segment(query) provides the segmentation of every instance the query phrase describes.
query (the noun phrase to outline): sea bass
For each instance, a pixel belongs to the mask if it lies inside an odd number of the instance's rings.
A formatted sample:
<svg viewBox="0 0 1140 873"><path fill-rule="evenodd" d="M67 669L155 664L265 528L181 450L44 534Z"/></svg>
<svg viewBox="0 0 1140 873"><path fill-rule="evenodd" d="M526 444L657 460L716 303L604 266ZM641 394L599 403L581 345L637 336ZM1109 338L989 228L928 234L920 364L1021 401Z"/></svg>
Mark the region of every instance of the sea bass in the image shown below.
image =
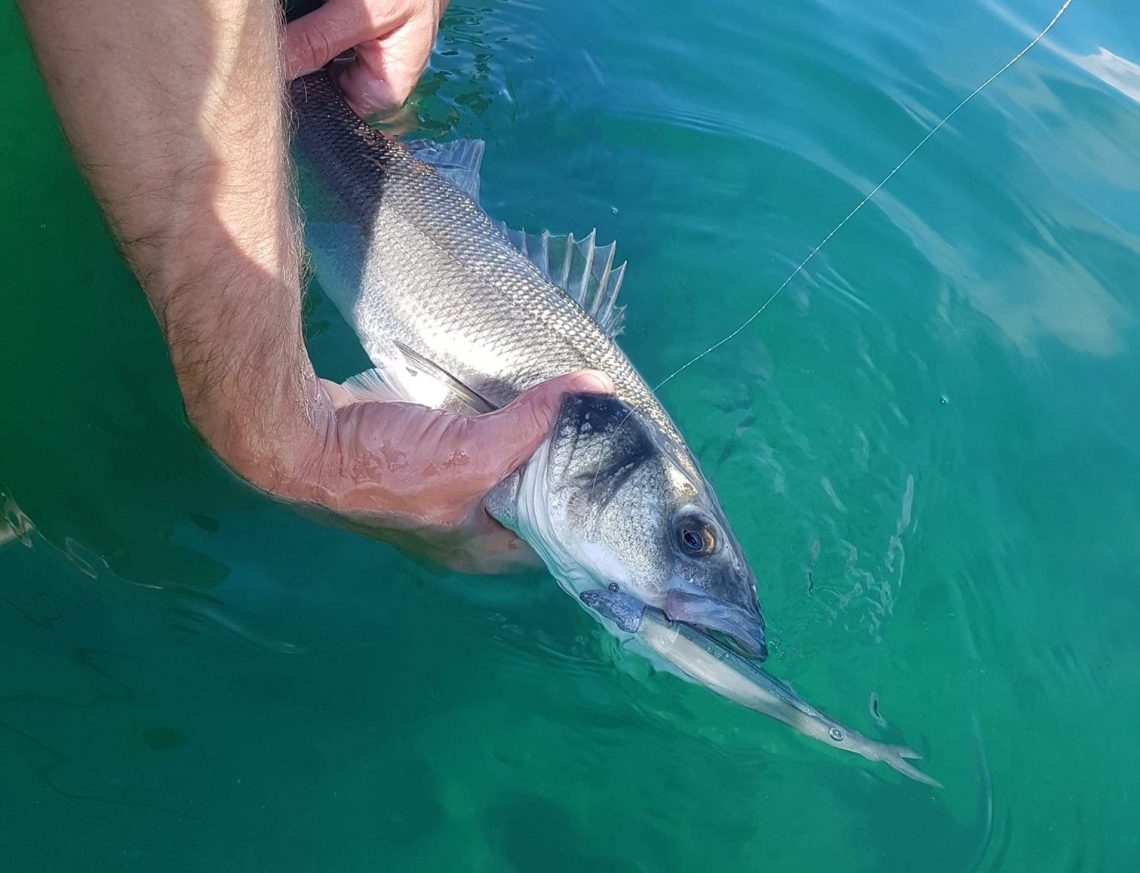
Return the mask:
<svg viewBox="0 0 1140 873"><path fill-rule="evenodd" d="M882 762L909 778L934 787L942 787L940 782L923 773L909 762L922 757L906 746L879 743L831 719L798 696L792 688L694 628L670 620L659 610L649 607L627 594L610 589L584 590L579 596L591 609L611 620L618 628L679 669L688 678L735 702L785 723L796 731L835 748L855 753L869 760Z"/></svg>
<svg viewBox="0 0 1140 873"><path fill-rule="evenodd" d="M616 387L615 396L567 395L549 438L523 468L494 490L486 502L488 511L536 550L560 585L575 597L585 590L615 587L674 619L724 635L752 657L766 657L764 625L752 571L714 493L672 420L614 341L624 313L614 304L625 266L614 267L614 246L597 247L593 234L583 240L512 232L491 220L478 205L478 168L483 143L403 144L369 127L350 109L324 70L296 80L290 89L296 122L294 141L306 218L306 243L322 287L354 329L376 369L347 383L361 398L399 399L465 413L482 413L502 406L541 381L586 367L607 372Z"/></svg>

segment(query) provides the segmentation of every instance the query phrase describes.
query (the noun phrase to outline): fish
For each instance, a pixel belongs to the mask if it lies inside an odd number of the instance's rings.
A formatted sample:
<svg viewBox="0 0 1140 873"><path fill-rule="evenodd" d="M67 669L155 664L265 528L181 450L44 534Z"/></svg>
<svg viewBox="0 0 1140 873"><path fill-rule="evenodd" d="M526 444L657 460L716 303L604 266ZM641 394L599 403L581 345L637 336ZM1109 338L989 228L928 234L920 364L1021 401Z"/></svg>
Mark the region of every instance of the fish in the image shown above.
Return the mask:
<svg viewBox="0 0 1140 873"><path fill-rule="evenodd" d="M672 419L614 340L623 325L625 311L616 302L626 265L615 265L615 245L599 246L594 233L582 239L516 232L490 218L479 205L479 168L484 144L469 139L445 143L406 142L383 134L356 116L324 69L292 82L293 145L307 249L319 284L357 335L374 368L344 383L360 400L400 400L474 415L502 407L538 383L585 367L606 372L616 388L612 396L567 394L561 404L549 437L526 463L487 496L485 510L536 550L559 585L579 603L580 592L613 586L671 618L719 635L749 657L767 657L765 627L754 574L715 493Z"/></svg>
<svg viewBox="0 0 1140 873"><path fill-rule="evenodd" d="M320 286L355 332L374 367L344 384L360 400L399 400L471 415L498 409L541 381L583 368L606 371L615 385L614 395L569 394L561 402L550 436L524 465L487 495L485 509L534 548L560 586L622 643L634 641L693 681L823 742L881 762L922 783L940 784L908 763L919 756L908 748L877 743L825 716L756 664L768 656L764 621L753 573L716 495L675 424L615 341L625 317L616 301L626 265L615 265L615 246L598 246L594 232L582 239L514 231L490 218L479 205L479 168L484 144L473 140L434 143L396 140L365 124L345 102L325 70L292 83L293 143L307 247Z"/></svg>
<svg viewBox="0 0 1140 873"><path fill-rule="evenodd" d="M800 733L834 748L854 753L870 761L883 763L909 778L932 787L941 788L942 784L909 762L922 757L907 746L879 743L825 715L798 696L791 687L709 636L686 624L670 620L662 611L646 605L620 590L596 589L581 592L580 599L590 608L610 620L622 631L679 669L686 677L735 702L784 723Z"/></svg>
<svg viewBox="0 0 1140 873"><path fill-rule="evenodd" d="M904 746L880 744L832 720L756 665L767 657L765 626L754 575L712 487L672 419L617 344L625 313L616 302L626 265L614 263L614 245L597 246L595 234L579 239L513 230L487 216L479 204L480 141L423 142L394 140L358 118L324 70L293 81L294 149L306 243L320 286L355 332L374 367L344 383L359 400L401 400L472 416L502 407L539 382L582 368L601 369L614 381L614 395L567 394L548 437L522 467L487 495L486 511L534 548L560 586L621 642L635 641L691 679L822 742L877 760L925 784L939 784L908 763L918 755Z"/></svg>

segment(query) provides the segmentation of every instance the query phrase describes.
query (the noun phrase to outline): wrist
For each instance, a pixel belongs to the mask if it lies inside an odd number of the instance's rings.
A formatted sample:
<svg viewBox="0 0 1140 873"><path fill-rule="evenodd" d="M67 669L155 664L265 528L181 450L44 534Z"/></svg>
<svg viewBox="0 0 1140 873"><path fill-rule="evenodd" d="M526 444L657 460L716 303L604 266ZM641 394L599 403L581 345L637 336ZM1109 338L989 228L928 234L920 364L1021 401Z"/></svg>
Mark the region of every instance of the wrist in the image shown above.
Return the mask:
<svg viewBox="0 0 1140 873"><path fill-rule="evenodd" d="M171 291L160 317L188 420L216 454L236 474L262 490L281 494L300 478L316 446L325 442L332 424L333 408L327 391L314 372L300 333L300 291L295 283L274 280L262 283L220 286L216 267L200 281L182 284Z"/></svg>
<svg viewBox="0 0 1140 873"><path fill-rule="evenodd" d="M187 414L195 428L217 456L237 475L260 490L283 497L313 503L321 503L320 463L330 439L335 437L335 414L320 381L314 378L303 383L292 402L280 404L274 411L263 406L255 415L240 398L236 404L227 392L219 391L214 397L187 407Z"/></svg>

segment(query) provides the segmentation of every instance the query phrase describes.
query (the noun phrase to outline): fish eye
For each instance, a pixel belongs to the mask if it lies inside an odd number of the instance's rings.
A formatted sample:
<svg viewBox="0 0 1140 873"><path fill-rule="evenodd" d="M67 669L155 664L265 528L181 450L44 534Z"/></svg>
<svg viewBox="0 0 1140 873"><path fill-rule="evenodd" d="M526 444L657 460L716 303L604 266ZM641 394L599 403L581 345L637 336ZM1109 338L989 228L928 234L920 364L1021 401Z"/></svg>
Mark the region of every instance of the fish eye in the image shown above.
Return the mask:
<svg viewBox="0 0 1140 873"><path fill-rule="evenodd" d="M836 742L842 742L845 738L845 734L843 730L837 726L832 726L829 730L829 735L832 740Z"/></svg>
<svg viewBox="0 0 1140 873"><path fill-rule="evenodd" d="M612 582L607 586L610 593L616 593L619 591L619 587L616 582Z"/></svg>
<svg viewBox="0 0 1140 873"><path fill-rule="evenodd" d="M680 548L687 555L695 557L706 556L713 553L717 546L717 540L713 527L707 521L695 516L686 516L677 524L676 533Z"/></svg>

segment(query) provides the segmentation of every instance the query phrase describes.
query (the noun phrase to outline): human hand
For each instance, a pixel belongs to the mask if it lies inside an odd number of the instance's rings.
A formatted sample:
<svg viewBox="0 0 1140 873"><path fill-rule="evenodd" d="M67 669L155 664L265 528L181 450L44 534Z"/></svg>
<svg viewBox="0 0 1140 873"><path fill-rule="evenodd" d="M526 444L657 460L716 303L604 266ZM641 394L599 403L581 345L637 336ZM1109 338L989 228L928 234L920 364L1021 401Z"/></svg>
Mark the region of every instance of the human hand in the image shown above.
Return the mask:
<svg viewBox="0 0 1140 873"><path fill-rule="evenodd" d="M325 433L313 444L288 479L271 483L252 469L240 472L278 495L316 505L354 529L382 538L466 573L492 573L537 566L537 558L526 544L491 518L483 508L484 495L528 459L548 435L558 413L562 397L568 393L613 393L611 379L596 371L579 371L535 386L503 409L482 415L468 417L406 403L359 402L337 383L323 382L332 410Z"/></svg>
<svg viewBox="0 0 1140 873"><path fill-rule="evenodd" d="M361 115L397 108L408 99L428 62L440 20L450 0L328 0L321 7L289 23L286 29L285 57L287 75L291 79L318 69L349 49L354 49L355 59L334 66L333 73L348 102Z"/></svg>

